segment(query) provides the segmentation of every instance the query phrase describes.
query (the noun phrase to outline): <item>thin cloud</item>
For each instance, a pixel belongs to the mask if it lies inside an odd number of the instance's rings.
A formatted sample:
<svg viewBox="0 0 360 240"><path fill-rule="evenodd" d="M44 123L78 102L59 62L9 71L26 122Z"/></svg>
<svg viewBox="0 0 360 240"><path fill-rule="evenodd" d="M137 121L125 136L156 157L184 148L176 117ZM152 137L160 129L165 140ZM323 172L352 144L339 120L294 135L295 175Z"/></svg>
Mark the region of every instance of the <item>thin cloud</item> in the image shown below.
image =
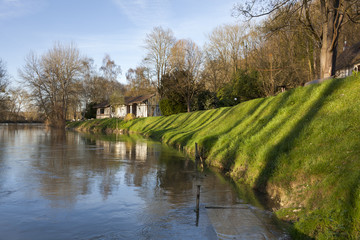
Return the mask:
<svg viewBox="0 0 360 240"><path fill-rule="evenodd" d="M19 17L26 15L33 14L37 12L45 6L45 0L0 0L0 19L9 19Z"/></svg>
<svg viewBox="0 0 360 240"><path fill-rule="evenodd" d="M116 5L129 20L134 24L139 27L143 27L151 25L158 25L164 22L168 18L170 9L170 4L169 0L151 0L153 1L145 0L134 0L130 1L126 0L112 0Z"/></svg>

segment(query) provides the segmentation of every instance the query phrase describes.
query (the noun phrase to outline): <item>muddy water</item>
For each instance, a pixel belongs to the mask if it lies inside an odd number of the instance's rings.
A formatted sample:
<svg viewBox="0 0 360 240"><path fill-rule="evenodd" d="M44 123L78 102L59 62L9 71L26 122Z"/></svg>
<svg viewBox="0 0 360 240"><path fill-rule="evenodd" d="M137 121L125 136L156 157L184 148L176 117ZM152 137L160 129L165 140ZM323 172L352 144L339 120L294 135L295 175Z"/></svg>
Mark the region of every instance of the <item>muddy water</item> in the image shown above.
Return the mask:
<svg viewBox="0 0 360 240"><path fill-rule="evenodd" d="M111 136L87 135L71 132L64 132L47 129L41 125L0 125L0 239L216 239L216 234L206 214L205 206L210 205L225 206L250 203L255 214L275 236L282 237L283 233L273 224L271 214L262 208L253 193L244 187L236 186L220 174L209 170L200 174L195 172L193 162L180 152L159 143L133 135L115 135ZM201 184L201 207L199 219L194 212L197 184Z"/></svg>

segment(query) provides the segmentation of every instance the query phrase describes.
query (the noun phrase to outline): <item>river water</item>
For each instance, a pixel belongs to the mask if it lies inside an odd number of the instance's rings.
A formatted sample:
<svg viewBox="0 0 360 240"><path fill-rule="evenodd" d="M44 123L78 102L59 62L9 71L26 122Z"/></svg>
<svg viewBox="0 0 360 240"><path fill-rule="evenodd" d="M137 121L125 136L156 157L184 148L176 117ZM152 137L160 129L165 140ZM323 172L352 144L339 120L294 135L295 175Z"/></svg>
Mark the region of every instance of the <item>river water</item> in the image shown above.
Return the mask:
<svg viewBox="0 0 360 240"><path fill-rule="evenodd" d="M0 239L212 239L217 239L216 234L206 214L205 205L227 206L248 203L252 204L252 209L276 236L281 236L282 232L274 225L271 213L265 210L251 191L244 186L236 185L215 171L208 170L200 173L196 171L192 160L180 152L160 143L134 135L96 135L57 131L49 129L42 125L10 125L2 124L0 128ZM194 211L197 185L201 185L200 214L197 218Z"/></svg>

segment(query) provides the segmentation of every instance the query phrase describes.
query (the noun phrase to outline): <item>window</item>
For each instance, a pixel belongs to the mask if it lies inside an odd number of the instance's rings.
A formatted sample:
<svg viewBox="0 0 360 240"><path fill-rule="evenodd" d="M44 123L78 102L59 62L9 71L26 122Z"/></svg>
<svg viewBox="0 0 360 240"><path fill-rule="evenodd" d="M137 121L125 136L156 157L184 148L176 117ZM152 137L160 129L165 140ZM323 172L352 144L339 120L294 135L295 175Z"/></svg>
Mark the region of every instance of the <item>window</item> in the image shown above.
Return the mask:
<svg viewBox="0 0 360 240"><path fill-rule="evenodd" d="M104 108L101 108L100 110L100 114L104 114Z"/></svg>

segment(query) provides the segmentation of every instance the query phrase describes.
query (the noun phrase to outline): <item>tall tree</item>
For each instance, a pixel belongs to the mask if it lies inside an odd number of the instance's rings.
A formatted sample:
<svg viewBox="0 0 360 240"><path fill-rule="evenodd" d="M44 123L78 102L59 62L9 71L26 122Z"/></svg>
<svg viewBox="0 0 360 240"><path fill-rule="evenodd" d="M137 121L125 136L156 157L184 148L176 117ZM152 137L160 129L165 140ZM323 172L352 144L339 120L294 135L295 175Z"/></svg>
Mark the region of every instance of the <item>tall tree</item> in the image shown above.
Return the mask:
<svg viewBox="0 0 360 240"><path fill-rule="evenodd" d="M96 74L95 75L88 79L84 81L83 85L84 91L86 98L86 102L89 103L100 103L105 101L109 101L111 95L115 92L119 93L120 92L124 93L124 87L120 82L116 81L110 81L107 79L103 77Z"/></svg>
<svg viewBox="0 0 360 240"><path fill-rule="evenodd" d="M234 8L234 16L243 15L249 19L266 15L270 15L272 19L284 19L282 23L277 29L289 25L289 19L297 18L297 24L302 26L313 38L318 44L321 50L320 57L320 78L332 77L335 73L335 67L337 52L338 41L341 28L346 24L350 22L358 22L360 19L360 1L356 0L275 0L271 1L265 0L251 0L243 4L237 4Z"/></svg>
<svg viewBox="0 0 360 240"><path fill-rule="evenodd" d="M0 120L4 120L6 110L7 106L7 93L6 95L8 85L9 83L8 77L5 64L2 60L1 58L0 60L0 116Z"/></svg>
<svg viewBox="0 0 360 240"><path fill-rule="evenodd" d="M200 75L201 71L202 61L202 53L200 49L193 41L189 40L178 40L171 50L171 55L169 61L171 69L166 76L168 82L161 85L162 89L161 93L163 96L164 90L166 93L166 88L172 89L177 92L182 97L186 104L188 113L191 111L191 105L194 97L199 88Z"/></svg>
<svg viewBox="0 0 360 240"><path fill-rule="evenodd" d="M13 119L16 123L22 116L23 119L25 113L29 108L30 105L31 107L31 101L30 96L27 92L27 91L20 87L16 87L9 90L10 97L9 106L9 112L10 112L12 116L12 121Z"/></svg>
<svg viewBox="0 0 360 240"><path fill-rule="evenodd" d="M120 66L116 64L114 60L112 60L110 56L107 53L103 59L103 64L100 68L100 70L103 74L103 77L110 81L114 82L118 80L118 78L121 74L122 73L121 68Z"/></svg>
<svg viewBox="0 0 360 240"><path fill-rule="evenodd" d="M164 29L161 27L155 27L152 32L146 35L145 44L145 48L147 51L146 61L152 65L156 79L157 87L159 87L161 83L162 76L165 74L168 67L168 59L170 55L170 51L175 41L175 38L171 29Z"/></svg>
<svg viewBox="0 0 360 240"><path fill-rule="evenodd" d="M150 71L147 67L141 66L139 66L134 69L130 68L126 74L126 78L128 82L128 89L127 94L130 95L139 95L151 93L154 93L154 88L150 78Z"/></svg>
<svg viewBox="0 0 360 240"><path fill-rule="evenodd" d="M182 70L189 71L195 78L199 78L200 71L202 66L202 61L203 57L201 49L191 40L182 39L177 41L170 51L171 53L169 60L170 67L170 71L176 70Z"/></svg>
<svg viewBox="0 0 360 240"><path fill-rule="evenodd" d="M5 90L8 84L8 77L5 64L2 60L1 58L0 61L0 92L5 92Z"/></svg>
<svg viewBox="0 0 360 240"><path fill-rule="evenodd" d="M111 59L109 55L105 55L103 59L103 63L98 72L91 58L87 58L83 59L83 78L84 80L82 84L83 90L83 95L86 105L91 104L99 103L110 100L110 96L115 92L124 92L124 86L117 80L121 73L121 67L115 63L115 61Z"/></svg>
<svg viewBox="0 0 360 240"><path fill-rule="evenodd" d="M57 43L46 53L40 57L38 57L34 54L29 54L23 67L19 72L21 77L30 90L33 98L37 103L38 107L44 112L47 120L50 125L55 127L64 128L69 105L72 99L76 98L81 94L76 89L77 84L80 80L83 68L82 61L79 50L73 45L64 45Z"/></svg>
<svg viewBox="0 0 360 240"><path fill-rule="evenodd" d="M247 67L240 64L245 62L244 60L246 41L248 34L247 32L248 26L239 24L226 24L217 27L209 34L207 43L205 44L204 51L204 67L203 78L206 79L205 82L206 87L210 90L216 92L230 82L233 75L240 67Z"/></svg>

